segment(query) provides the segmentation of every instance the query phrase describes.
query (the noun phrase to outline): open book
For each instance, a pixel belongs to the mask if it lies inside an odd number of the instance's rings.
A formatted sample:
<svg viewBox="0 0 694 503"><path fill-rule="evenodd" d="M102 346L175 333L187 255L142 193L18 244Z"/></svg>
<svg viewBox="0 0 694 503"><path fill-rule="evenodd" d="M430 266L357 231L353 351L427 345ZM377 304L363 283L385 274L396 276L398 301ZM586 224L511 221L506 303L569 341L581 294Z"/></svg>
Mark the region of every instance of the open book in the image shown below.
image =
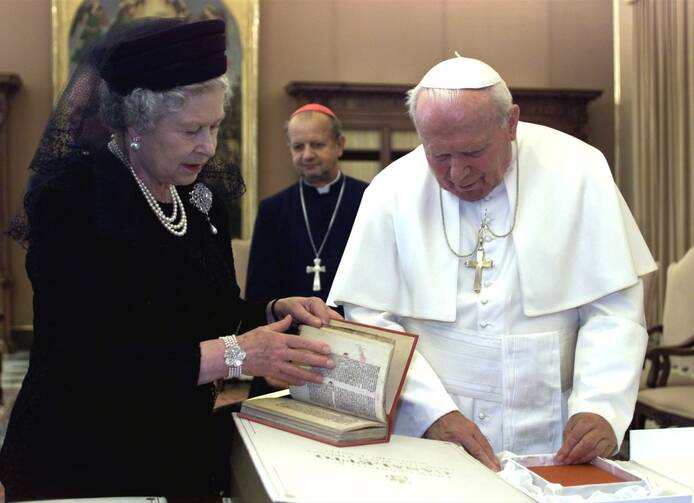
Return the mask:
<svg viewBox="0 0 694 503"><path fill-rule="evenodd" d="M276 393L243 401L240 416L255 421L337 446L343 446L385 442L389 440L393 417L417 340L417 335L352 322L332 320L328 326L317 328L301 325L299 335L327 343L331 348L331 357L337 365L332 369L312 369L323 373L324 379L322 384L309 383L302 386L291 386L288 392Z"/></svg>

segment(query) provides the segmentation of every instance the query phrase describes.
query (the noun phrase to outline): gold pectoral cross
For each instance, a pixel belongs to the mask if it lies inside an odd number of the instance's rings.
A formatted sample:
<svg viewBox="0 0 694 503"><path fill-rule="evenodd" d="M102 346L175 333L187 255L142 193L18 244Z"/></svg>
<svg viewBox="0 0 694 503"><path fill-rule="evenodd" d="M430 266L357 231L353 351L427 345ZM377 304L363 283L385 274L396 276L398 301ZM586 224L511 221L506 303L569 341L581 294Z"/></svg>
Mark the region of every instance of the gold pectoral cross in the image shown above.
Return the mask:
<svg viewBox="0 0 694 503"><path fill-rule="evenodd" d="M480 293L481 290L482 274L484 268L489 268L493 267L493 261L490 259L485 259L484 254L484 230L480 228L480 233L478 241L478 245L476 251L476 258L473 260L465 260L465 266L469 268L475 268L475 277L473 289L475 293Z"/></svg>
<svg viewBox="0 0 694 503"><path fill-rule="evenodd" d="M312 291L321 291L320 273L326 273L326 267L321 265L321 259L317 257L313 259L314 265L312 266L306 266L306 274L314 274Z"/></svg>

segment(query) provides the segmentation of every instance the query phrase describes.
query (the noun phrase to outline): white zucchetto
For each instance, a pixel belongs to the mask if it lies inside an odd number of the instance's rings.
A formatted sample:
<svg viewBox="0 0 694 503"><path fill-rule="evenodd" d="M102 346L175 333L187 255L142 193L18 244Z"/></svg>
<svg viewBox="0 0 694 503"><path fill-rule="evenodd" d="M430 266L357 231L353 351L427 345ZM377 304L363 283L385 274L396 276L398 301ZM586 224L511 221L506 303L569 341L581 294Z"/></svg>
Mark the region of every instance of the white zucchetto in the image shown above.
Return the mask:
<svg viewBox="0 0 694 503"><path fill-rule="evenodd" d="M441 62L436 65L429 70L420 81L420 85L425 88L448 89L479 89L491 86L502 81L501 76L489 65L479 60L471 58L467 58L458 56Z"/></svg>

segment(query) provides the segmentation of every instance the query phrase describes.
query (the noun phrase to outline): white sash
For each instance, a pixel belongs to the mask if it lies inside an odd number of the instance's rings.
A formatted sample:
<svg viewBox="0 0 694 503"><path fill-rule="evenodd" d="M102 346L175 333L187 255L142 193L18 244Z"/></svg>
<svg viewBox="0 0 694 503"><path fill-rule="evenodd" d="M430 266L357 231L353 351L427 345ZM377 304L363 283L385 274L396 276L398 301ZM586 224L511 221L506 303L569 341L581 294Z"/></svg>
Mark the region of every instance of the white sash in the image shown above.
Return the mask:
<svg viewBox="0 0 694 503"><path fill-rule="evenodd" d="M561 445L563 427L567 419L567 401L572 387L573 363L576 340L575 328L519 335L506 334L498 335L481 334L472 330L456 329L429 322L406 319L406 329L422 335L418 342L418 350L435 371L463 414L477 424L490 441L495 451L508 450L513 452L534 453L555 452Z"/></svg>

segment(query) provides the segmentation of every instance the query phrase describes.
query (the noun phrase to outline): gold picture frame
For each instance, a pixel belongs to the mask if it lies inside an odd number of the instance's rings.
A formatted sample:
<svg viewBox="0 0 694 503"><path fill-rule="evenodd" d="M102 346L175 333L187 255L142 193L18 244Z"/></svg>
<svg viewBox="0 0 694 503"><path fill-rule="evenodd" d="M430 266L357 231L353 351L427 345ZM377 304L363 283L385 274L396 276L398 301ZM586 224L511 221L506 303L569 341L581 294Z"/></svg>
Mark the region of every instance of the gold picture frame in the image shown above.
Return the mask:
<svg viewBox="0 0 694 503"><path fill-rule="evenodd" d="M259 0L51 0L53 47L53 91L54 101L58 98L72 71L74 54L80 49L76 42L86 44L89 40L107 29L115 20L151 16L181 17L189 15L193 17L214 17L222 11L227 23L228 56L230 61L230 72L239 71L231 81L235 91L235 82L241 94L236 98L238 111L231 110L232 121L239 121L229 129L241 134L239 138L220 138L220 147L236 151L246 188L244 196L239 200L238 215L232 215L232 226L234 237L250 240L257 206L257 122L258 74ZM240 60L233 69L234 59ZM229 37L230 30L237 37Z"/></svg>

